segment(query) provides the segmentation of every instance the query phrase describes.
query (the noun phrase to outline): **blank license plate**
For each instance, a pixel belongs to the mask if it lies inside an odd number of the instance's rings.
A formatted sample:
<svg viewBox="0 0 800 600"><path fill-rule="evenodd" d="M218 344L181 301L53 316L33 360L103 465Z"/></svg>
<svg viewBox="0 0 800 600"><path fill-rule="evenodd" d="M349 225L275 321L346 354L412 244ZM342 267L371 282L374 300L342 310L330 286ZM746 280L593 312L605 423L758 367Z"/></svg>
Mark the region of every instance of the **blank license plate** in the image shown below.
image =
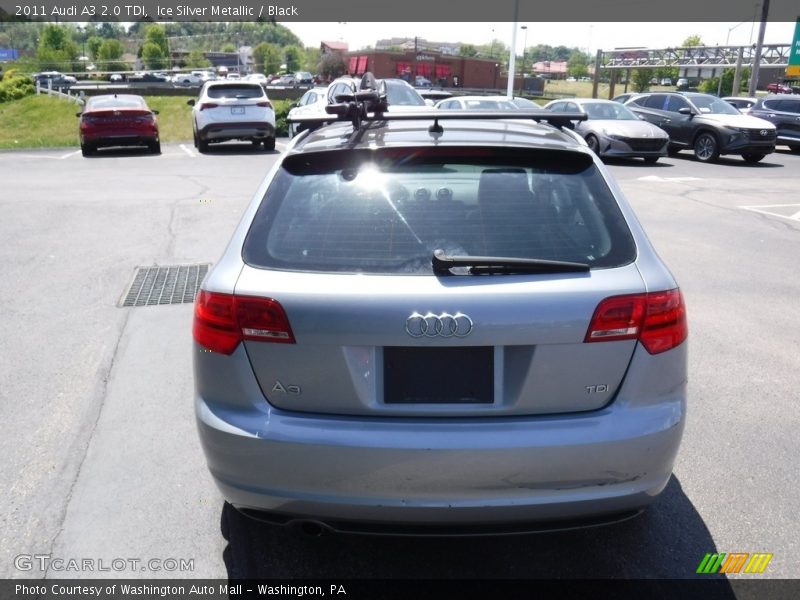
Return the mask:
<svg viewBox="0 0 800 600"><path fill-rule="evenodd" d="M384 347L384 402L389 404L493 404L494 381L493 362L493 347L420 348Z"/></svg>
<svg viewBox="0 0 800 600"><path fill-rule="evenodd" d="M231 107L231 114L236 115L240 115L245 114L245 107Z"/></svg>

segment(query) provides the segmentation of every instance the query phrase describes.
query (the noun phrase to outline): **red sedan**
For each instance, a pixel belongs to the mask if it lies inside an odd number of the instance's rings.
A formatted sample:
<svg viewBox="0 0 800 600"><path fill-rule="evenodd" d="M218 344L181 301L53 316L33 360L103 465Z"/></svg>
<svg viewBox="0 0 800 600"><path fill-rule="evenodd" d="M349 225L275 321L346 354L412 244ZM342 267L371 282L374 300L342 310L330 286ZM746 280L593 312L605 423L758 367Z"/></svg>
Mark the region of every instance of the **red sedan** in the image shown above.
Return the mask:
<svg viewBox="0 0 800 600"><path fill-rule="evenodd" d="M83 111L76 115L81 118L79 127L81 150L84 156L92 155L100 147L123 146L147 146L152 154L160 154L160 140L156 116L157 112L150 109L143 98L137 95L115 94L95 96L88 99Z"/></svg>
<svg viewBox="0 0 800 600"><path fill-rule="evenodd" d="M787 85L776 82L768 84L767 89L768 92L780 94L792 94L793 92L792 88Z"/></svg>

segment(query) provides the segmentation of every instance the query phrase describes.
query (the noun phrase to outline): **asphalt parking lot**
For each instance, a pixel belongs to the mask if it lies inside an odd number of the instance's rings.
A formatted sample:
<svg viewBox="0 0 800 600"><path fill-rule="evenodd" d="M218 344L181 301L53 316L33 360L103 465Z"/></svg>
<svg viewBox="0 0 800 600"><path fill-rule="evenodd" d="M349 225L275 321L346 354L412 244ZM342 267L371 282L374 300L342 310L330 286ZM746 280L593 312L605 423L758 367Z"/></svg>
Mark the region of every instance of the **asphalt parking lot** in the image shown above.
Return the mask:
<svg viewBox="0 0 800 600"><path fill-rule="evenodd" d="M688 153L649 166L634 160L608 164L686 296L690 328L690 399L688 423L672 480L657 504L644 515L624 523L595 529L520 536L450 539L337 536L308 537L295 532L251 523L226 508L207 472L193 423L191 358L191 304L122 308L118 305L138 266L214 263L222 251L242 211L278 155L231 144L202 156L189 145L164 145L162 156L111 150L86 159L73 149L1 153L0 244L0 338L4 339L0 386L4 417L0 422L0 477L7 492L0 497L0 569L3 577L187 576L194 577L534 577L690 578L707 552L766 552L775 554L763 577L800 578L798 504L800 321L797 317L800 244L800 155L781 150L757 165L746 165L737 156L712 165L697 163ZM193 568L185 572L140 566L106 571L64 571L36 560L29 570L15 558L22 554L101 561L191 559Z"/></svg>

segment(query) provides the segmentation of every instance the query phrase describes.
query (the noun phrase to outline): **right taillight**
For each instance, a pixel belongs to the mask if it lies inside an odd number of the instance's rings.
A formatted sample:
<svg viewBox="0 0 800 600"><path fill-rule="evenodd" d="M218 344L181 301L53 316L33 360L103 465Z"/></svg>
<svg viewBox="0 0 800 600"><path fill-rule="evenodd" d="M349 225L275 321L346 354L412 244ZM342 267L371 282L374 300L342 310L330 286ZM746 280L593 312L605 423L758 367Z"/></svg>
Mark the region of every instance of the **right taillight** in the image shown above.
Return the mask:
<svg viewBox="0 0 800 600"><path fill-rule="evenodd" d="M207 350L229 355L233 353L241 341L248 340L283 343L296 343L287 317L280 303L273 299L225 294L201 290L196 298L193 328L193 337L198 344Z"/></svg>
<svg viewBox="0 0 800 600"><path fill-rule="evenodd" d="M650 354L658 354L680 345L686 338L688 334L685 305L680 290L676 288L672 290L610 297L601 301L595 311L585 338L584 342L595 342L638 339Z"/></svg>

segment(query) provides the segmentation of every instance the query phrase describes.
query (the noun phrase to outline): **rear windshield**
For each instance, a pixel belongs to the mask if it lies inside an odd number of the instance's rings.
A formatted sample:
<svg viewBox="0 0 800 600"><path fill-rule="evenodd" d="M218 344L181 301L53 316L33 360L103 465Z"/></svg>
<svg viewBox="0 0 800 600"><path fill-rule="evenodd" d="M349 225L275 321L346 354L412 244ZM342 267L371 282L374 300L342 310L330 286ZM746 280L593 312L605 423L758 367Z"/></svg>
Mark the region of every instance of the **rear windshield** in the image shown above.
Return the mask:
<svg viewBox="0 0 800 600"><path fill-rule="evenodd" d="M110 109L119 108L147 108L143 98L136 96L101 96L88 99L86 110Z"/></svg>
<svg viewBox="0 0 800 600"><path fill-rule="evenodd" d="M417 106L425 106L424 99L412 88L405 83L393 82L386 82L387 99L390 105Z"/></svg>
<svg viewBox="0 0 800 600"><path fill-rule="evenodd" d="M587 155L556 151L523 153L494 148L385 149L374 151L331 151L288 156L267 192L244 243L243 258L251 266L302 271L396 274L432 274L431 260L434 250L443 249L448 255L514 257L584 262L595 268L620 266L635 260L635 246L627 225L605 181Z"/></svg>
<svg viewBox="0 0 800 600"><path fill-rule="evenodd" d="M225 98L258 98L263 96L264 92L260 85L251 85L236 83L237 84L209 86L207 93L208 97L216 99Z"/></svg>

